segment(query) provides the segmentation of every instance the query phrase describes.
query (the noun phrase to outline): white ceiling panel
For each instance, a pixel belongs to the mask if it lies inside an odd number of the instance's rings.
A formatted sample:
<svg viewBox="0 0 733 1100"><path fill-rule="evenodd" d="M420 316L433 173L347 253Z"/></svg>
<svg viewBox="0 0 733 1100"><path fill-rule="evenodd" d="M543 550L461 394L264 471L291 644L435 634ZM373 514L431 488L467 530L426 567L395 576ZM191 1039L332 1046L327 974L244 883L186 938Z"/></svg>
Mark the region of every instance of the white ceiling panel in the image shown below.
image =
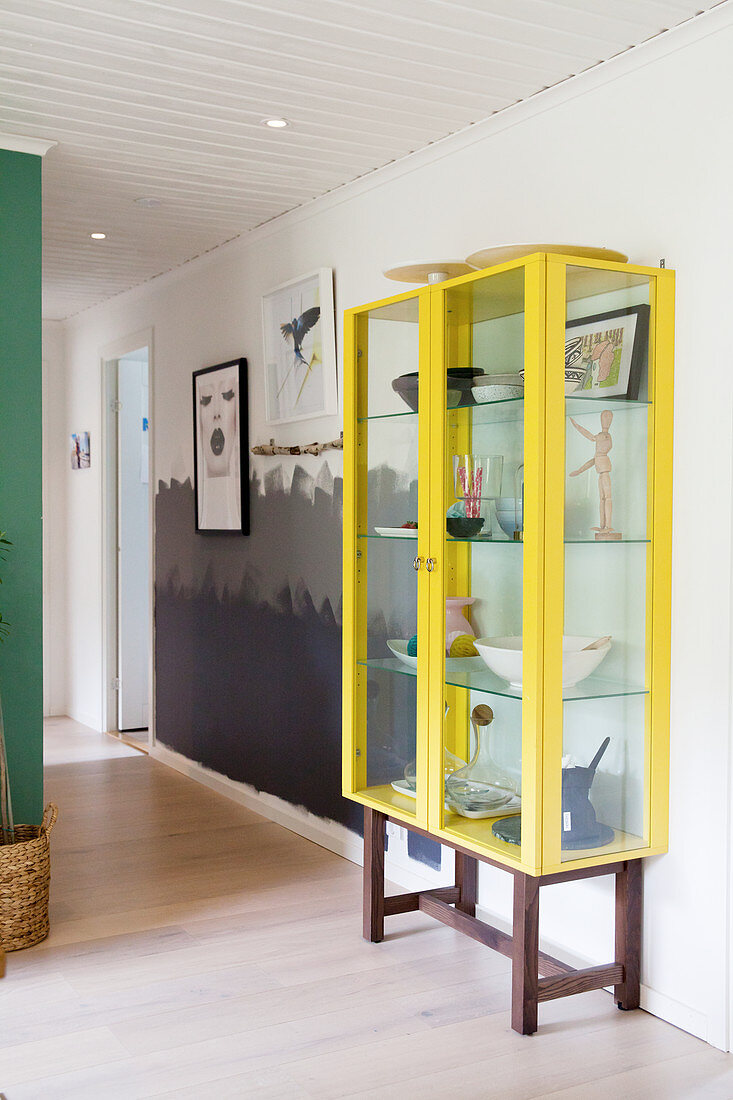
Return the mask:
<svg viewBox="0 0 733 1100"><path fill-rule="evenodd" d="M294 207L482 119L683 22L702 10L697 0L427 0L65 0L3 0L0 9L0 132L57 140L44 162L44 317L64 318L158 275ZM283 115L292 125L278 132L264 128L263 118ZM141 197L160 200L152 210L134 202ZM105 241L91 241L93 230L108 233Z"/></svg>

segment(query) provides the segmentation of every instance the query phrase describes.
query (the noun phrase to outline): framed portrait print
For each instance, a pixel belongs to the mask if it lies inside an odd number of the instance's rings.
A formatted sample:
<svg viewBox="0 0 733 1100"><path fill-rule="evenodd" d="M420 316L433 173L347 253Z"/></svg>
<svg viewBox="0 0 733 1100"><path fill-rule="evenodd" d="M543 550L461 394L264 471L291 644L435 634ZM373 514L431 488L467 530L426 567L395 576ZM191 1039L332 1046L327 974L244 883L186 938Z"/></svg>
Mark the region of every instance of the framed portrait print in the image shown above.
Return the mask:
<svg viewBox="0 0 733 1100"><path fill-rule="evenodd" d="M234 533L249 534L248 411L247 360L241 358L193 372L194 481L196 518L196 530L200 532Z"/></svg>
<svg viewBox="0 0 733 1100"><path fill-rule="evenodd" d="M266 421L270 424L280 424L334 414L338 412L332 272L331 268L323 268L278 287L263 296L263 336L266 404Z"/></svg>
<svg viewBox="0 0 733 1100"><path fill-rule="evenodd" d="M565 366L567 379L575 369L582 380L577 395L597 397L623 397L633 400L638 399L640 382L647 365L650 309L649 305L635 305L566 322Z"/></svg>

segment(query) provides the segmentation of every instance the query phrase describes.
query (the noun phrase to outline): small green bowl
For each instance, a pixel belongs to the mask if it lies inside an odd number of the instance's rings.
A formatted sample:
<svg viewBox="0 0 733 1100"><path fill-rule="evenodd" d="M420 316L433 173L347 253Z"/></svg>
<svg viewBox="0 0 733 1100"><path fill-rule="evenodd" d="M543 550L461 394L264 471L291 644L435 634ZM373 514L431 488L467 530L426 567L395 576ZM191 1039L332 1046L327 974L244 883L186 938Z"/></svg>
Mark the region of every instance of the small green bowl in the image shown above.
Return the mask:
<svg viewBox="0 0 733 1100"><path fill-rule="evenodd" d="M480 517L465 517L447 516L446 523L448 533L455 538L471 538L477 536L484 525L484 519Z"/></svg>

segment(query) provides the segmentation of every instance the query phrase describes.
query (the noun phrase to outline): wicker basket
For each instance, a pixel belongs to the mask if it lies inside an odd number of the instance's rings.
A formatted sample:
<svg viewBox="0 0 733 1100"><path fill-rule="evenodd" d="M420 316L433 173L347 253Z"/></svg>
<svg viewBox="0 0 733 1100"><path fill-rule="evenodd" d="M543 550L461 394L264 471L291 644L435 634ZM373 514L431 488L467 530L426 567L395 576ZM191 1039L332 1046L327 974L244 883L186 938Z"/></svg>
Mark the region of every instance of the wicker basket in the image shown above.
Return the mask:
<svg viewBox="0 0 733 1100"><path fill-rule="evenodd" d="M3 832L3 842L0 846L0 944L7 952L29 947L45 939L49 932L48 908L50 879L50 855L49 836L55 824L58 813L57 806L50 802L45 810L41 826L19 825L14 828L14 841L7 843L9 834Z"/></svg>

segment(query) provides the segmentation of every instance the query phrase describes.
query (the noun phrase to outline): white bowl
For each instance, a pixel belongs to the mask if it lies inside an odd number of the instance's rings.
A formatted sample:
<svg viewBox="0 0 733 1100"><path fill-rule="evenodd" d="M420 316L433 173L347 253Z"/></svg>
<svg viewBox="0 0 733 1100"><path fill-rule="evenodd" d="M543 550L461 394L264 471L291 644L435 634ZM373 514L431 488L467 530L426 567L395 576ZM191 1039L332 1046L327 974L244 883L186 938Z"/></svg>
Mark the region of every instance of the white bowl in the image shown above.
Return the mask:
<svg viewBox="0 0 733 1100"><path fill-rule="evenodd" d="M511 385L523 388L523 380L518 371L507 373L497 373L481 374L474 378L473 384L477 386L496 385Z"/></svg>
<svg viewBox="0 0 733 1100"><path fill-rule="evenodd" d="M474 399L478 403L484 403L494 401L507 400L515 398L521 398L525 395L523 386L508 384L487 384L473 387L471 391Z"/></svg>
<svg viewBox="0 0 733 1100"><path fill-rule="evenodd" d="M587 373L586 369L580 369L572 367L565 367L565 374L564 392L567 397L579 389L583 382ZM524 368L519 372L524 381Z"/></svg>
<svg viewBox="0 0 733 1100"><path fill-rule="evenodd" d="M522 688L522 636L511 637L479 638L474 643L482 659L490 670L516 688ZM595 671L612 647L610 641L599 649L589 650L584 648L596 640L597 636L563 636L563 672L562 687L567 688L575 686Z"/></svg>
<svg viewBox="0 0 733 1100"><path fill-rule="evenodd" d="M495 505L498 522L501 528L508 538L512 539L516 530L522 530L523 524L523 502L521 498L509 497L500 497L495 499Z"/></svg>
<svg viewBox="0 0 733 1100"><path fill-rule="evenodd" d="M387 644L392 653L401 661L406 665L414 669L417 669L417 656L410 656L407 652L408 640L387 640Z"/></svg>

